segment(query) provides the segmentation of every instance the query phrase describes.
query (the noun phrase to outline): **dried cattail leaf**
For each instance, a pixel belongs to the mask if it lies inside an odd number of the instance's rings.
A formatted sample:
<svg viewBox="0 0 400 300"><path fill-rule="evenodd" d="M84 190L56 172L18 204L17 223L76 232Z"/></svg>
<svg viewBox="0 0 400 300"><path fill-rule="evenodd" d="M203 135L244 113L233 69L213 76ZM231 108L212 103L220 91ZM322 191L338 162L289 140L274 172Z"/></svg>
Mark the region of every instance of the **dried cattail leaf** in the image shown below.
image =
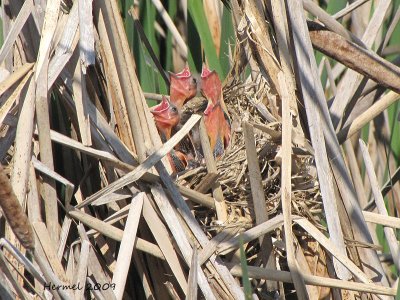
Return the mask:
<svg viewBox="0 0 400 300"><path fill-rule="evenodd" d="M15 195L9 180L2 166L0 164L0 205L7 220L11 228L16 236L20 242L26 249L33 250L35 246L34 244L35 240L32 227L29 220L27 216L24 212L16 196Z"/></svg>

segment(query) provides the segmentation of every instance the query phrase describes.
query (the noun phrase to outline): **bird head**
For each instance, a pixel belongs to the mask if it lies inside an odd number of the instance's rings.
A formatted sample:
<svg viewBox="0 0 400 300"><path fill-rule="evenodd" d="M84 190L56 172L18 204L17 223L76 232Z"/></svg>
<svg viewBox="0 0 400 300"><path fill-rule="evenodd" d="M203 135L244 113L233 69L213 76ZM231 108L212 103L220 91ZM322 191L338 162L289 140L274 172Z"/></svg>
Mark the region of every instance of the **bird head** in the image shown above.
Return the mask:
<svg viewBox="0 0 400 300"><path fill-rule="evenodd" d="M172 103L176 105L179 111L188 99L189 100L196 96L197 92L197 84L196 80L192 75L188 66L186 66L183 70L177 74L170 72L170 98Z"/></svg>
<svg viewBox="0 0 400 300"><path fill-rule="evenodd" d="M176 105L174 104L164 96L161 103L153 107L151 111L153 115L158 129L165 134L168 139L170 137L171 129L178 124L180 120L180 116L179 111Z"/></svg>
<svg viewBox="0 0 400 300"><path fill-rule="evenodd" d="M215 70L213 71L209 70L207 66L203 64L201 76L201 92L204 97L208 100L208 105L204 113L207 114L217 105L219 105L222 94L222 84L220 80L218 75Z"/></svg>

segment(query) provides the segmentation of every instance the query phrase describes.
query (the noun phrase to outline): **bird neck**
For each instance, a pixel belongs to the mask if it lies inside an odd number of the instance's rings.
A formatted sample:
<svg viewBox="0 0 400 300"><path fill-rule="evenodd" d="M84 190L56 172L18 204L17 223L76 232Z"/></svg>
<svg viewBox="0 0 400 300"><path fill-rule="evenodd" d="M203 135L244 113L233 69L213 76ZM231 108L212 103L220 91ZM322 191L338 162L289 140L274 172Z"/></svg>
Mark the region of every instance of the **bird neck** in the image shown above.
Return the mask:
<svg viewBox="0 0 400 300"><path fill-rule="evenodd" d="M221 107L220 103L218 102L216 103L212 103L211 105L207 106L206 110L204 112L205 115L208 115L216 109L216 108Z"/></svg>
<svg viewBox="0 0 400 300"><path fill-rule="evenodd" d="M171 136L172 127L170 126L164 126L167 124L162 124L158 123L157 126L158 129L162 140L164 144L167 140L169 140Z"/></svg>

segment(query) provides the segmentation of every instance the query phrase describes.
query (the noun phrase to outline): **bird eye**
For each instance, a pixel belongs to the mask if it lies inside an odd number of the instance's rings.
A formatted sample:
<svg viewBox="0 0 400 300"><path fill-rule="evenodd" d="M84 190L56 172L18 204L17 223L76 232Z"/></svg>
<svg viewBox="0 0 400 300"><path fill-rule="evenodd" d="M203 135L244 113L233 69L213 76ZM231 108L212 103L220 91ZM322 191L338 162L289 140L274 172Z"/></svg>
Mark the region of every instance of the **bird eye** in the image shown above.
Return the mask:
<svg viewBox="0 0 400 300"><path fill-rule="evenodd" d="M171 107L171 108L173 112L177 112L177 108L175 107Z"/></svg>

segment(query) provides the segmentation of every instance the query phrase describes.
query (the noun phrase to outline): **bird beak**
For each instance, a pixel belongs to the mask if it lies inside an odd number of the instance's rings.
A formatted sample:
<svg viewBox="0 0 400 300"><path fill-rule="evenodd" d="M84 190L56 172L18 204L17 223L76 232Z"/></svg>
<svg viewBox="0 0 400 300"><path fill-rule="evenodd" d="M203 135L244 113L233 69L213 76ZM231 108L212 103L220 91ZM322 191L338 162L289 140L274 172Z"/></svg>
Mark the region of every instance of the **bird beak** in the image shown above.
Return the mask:
<svg viewBox="0 0 400 300"><path fill-rule="evenodd" d="M153 110L152 108L151 112L153 115L158 115L158 116L163 114L169 109L170 105L170 103L168 99L164 96L162 98L162 102L159 104L153 107Z"/></svg>
<svg viewBox="0 0 400 300"><path fill-rule="evenodd" d="M203 64L201 76L201 88L200 90L203 96L207 98L207 99L211 99L214 103L215 104L218 102L222 92L221 82L218 75L215 70L211 71L205 64ZM212 105L211 109L215 105Z"/></svg>
<svg viewBox="0 0 400 300"><path fill-rule="evenodd" d="M188 66L187 64L182 71L178 73L169 72L170 76L175 78L178 79L186 79L191 77L192 75Z"/></svg>
<svg viewBox="0 0 400 300"><path fill-rule="evenodd" d="M170 94L172 103L176 105L180 110L185 102L194 97L197 93L197 82L193 77L187 64L184 69L180 72L176 74L171 72L170 73Z"/></svg>
<svg viewBox="0 0 400 300"><path fill-rule="evenodd" d="M166 97L165 98L166 100L168 105L167 109L169 109L173 104L172 105L171 100Z"/></svg>
<svg viewBox="0 0 400 300"><path fill-rule="evenodd" d="M203 63L202 69L201 78L205 78L209 76L212 72L208 68L206 65L206 64Z"/></svg>
<svg viewBox="0 0 400 300"><path fill-rule="evenodd" d="M175 75L179 78L187 78L191 77L191 73L189 68L187 64L184 69L180 72Z"/></svg>

